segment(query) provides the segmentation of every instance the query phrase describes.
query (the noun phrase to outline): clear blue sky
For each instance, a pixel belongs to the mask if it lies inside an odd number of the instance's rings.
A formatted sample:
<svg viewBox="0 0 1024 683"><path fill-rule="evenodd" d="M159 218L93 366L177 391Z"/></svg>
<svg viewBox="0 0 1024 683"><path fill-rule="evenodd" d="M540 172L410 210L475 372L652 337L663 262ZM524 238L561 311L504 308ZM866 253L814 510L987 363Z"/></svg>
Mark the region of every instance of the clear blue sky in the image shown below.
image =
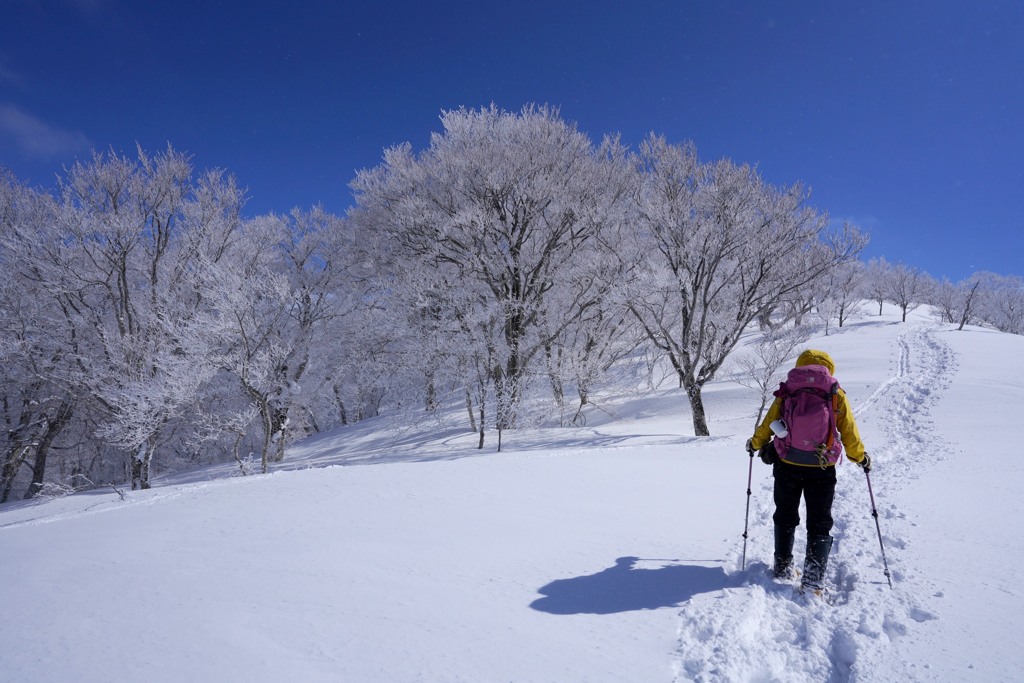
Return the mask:
<svg viewBox="0 0 1024 683"><path fill-rule="evenodd" d="M1017 0L714 1L710 0L345 2L303 1L260 3L237 0L0 0L0 163L32 186L52 187L61 168L97 149L133 153L136 141L151 153L171 145L194 156L196 168L225 167L250 191L247 213L281 212L318 203L339 214L352 203L348 184L358 169L378 165L385 147L407 141L420 150L439 127L440 110L494 104L514 112L529 103L551 103L595 140L616 131L633 147L651 130L675 141L692 140L704 160L724 157L757 165L764 177L777 185L801 181L813 188L812 204L871 231L868 256L883 255L956 280L977 269L1024 275L1024 3Z"/></svg>

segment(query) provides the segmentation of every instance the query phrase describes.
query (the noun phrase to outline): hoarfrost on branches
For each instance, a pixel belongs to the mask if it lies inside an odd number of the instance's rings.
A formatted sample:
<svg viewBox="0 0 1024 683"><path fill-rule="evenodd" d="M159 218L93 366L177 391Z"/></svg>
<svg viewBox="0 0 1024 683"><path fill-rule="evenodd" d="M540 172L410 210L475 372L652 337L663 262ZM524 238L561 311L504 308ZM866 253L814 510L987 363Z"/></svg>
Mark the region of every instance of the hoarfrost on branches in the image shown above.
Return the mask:
<svg viewBox="0 0 1024 683"><path fill-rule="evenodd" d="M689 398L695 434L709 435L701 391L705 384L714 378L748 324L773 310L784 297L798 291L836 266L856 257L866 240L853 226L845 226L840 234L827 234L827 217L805 205L808 193L799 185L781 189L765 184L753 168L726 160L701 164L692 145L673 145L653 134L641 146L639 159L644 184L636 202L641 229L637 231L638 252L650 255L628 305L652 343L666 354Z"/></svg>

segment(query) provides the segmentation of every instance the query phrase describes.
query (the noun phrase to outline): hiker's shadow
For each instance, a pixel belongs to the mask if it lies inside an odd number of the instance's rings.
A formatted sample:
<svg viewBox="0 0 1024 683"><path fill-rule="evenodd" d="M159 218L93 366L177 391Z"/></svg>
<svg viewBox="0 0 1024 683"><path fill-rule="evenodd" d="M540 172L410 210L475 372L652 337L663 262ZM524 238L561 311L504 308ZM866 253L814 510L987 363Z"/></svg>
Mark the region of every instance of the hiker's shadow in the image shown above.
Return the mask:
<svg viewBox="0 0 1024 683"><path fill-rule="evenodd" d="M714 568L695 565L668 564L655 568L637 568L640 557L622 557L615 560L615 565L594 574L552 581L538 590L543 596L529 605L535 610L559 615L582 614L606 614L678 606L698 594L723 589L727 576L721 567Z"/></svg>

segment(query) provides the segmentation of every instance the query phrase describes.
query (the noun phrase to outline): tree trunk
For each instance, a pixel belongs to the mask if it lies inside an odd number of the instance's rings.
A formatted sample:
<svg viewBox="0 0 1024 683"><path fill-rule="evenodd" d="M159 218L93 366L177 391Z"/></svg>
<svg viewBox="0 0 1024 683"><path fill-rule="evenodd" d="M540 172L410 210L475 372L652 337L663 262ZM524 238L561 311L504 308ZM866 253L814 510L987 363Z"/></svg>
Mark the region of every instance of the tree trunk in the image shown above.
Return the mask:
<svg viewBox="0 0 1024 683"><path fill-rule="evenodd" d="M435 412L439 406L439 402L437 396L435 374L433 370L428 370L426 374L426 384L425 407L426 412Z"/></svg>
<svg viewBox="0 0 1024 683"><path fill-rule="evenodd" d="M556 360L552 345L549 342L544 348L547 370L553 393L557 405L562 406L564 402L564 386L558 370L560 366L560 359ZM561 350L558 354L561 355Z"/></svg>
<svg viewBox="0 0 1024 683"><path fill-rule="evenodd" d="M959 324L958 331L962 331L964 327L968 322L971 316L973 300L981 282L977 281L973 285L965 301L961 318Z"/></svg>
<svg viewBox="0 0 1024 683"><path fill-rule="evenodd" d="M140 488L140 484L142 476L142 462L137 453L131 456L130 461L131 490L134 491Z"/></svg>
<svg viewBox="0 0 1024 683"><path fill-rule="evenodd" d="M12 491L15 481L29 449L35 440L32 434L33 424L36 415L29 409L29 401L24 400L18 426L14 429L8 432L8 442L10 446L0 470L0 503L7 502ZM7 406L5 401L5 411Z"/></svg>
<svg viewBox="0 0 1024 683"><path fill-rule="evenodd" d="M241 458L239 452L241 443L245 435L243 431L237 434L237 435L232 448L232 452L234 459L238 465L243 476L247 476L249 473L245 463Z"/></svg>
<svg viewBox="0 0 1024 683"><path fill-rule="evenodd" d="M263 436L261 450L261 472L266 475L269 470L270 454L272 442L271 436L272 434L272 423L269 406L267 406L265 400L261 400L260 411L263 422Z"/></svg>
<svg viewBox="0 0 1024 683"><path fill-rule="evenodd" d="M59 407L53 419L48 422L46 430L40 439L36 452L31 482L23 499L27 500L35 496L42 488L47 461L48 453L53 442L70 420L74 411L73 404L64 400Z"/></svg>
<svg viewBox="0 0 1024 683"><path fill-rule="evenodd" d="M0 483L2 483L2 490L0 490L0 503L7 502L11 493L17 474L30 446L27 445L13 447L10 452L0 471Z"/></svg>
<svg viewBox="0 0 1024 683"><path fill-rule="evenodd" d="M481 400L480 407L480 417L479 436L479 440L478 449L483 449L485 436L485 409L484 402L485 401Z"/></svg>
<svg viewBox="0 0 1024 683"><path fill-rule="evenodd" d="M587 385L581 381L577 388L577 392L579 397L579 405L572 421L574 425L586 424L586 420L583 411L586 406L589 405L589 390Z"/></svg>
<svg viewBox="0 0 1024 683"><path fill-rule="evenodd" d="M341 425L346 427L349 423L348 420L348 416L344 401L341 395L340 390L336 383L332 387L336 406L338 407L339 419Z"/></svg>
<svg viewBox="0 0 1024 683"><path fill-rule="evenodd" d="M476 432L477 430L475 418L473 411L472 395L468 385L465 389L465 398L467 411L472 432Z"/></svg>
<svg viewBox="0 0 1024 683"><path fill-rule="evenodd" d="M271 416L271 424L272 428L270 436L270 441L274 446L272 458L274 462L279 462L283 461L285 455L286 439L286 430L288 426L289 407L277 407L272 409Z"/></svg>
<svg viewBox="0 0 1024 683"><path fill-rule="evenodd" d="M154 435L148 439L141 464L141 475L140 480L142 489L147 490L151 488L151 465L156 447L156 436Z"/></svg>
<svg viewBox="0 0 1024 683"><path fill-rule="evenodd" d="M499 371L495 373L494 381L496 398L496 427L501 428L515 428L517 420L519 393L520 367L517 358L511 357L507 365L504 375Z"/></svg>
<svg viewBox="0 0 1024 683"><path fill-rule="evenodd" d="M131 468L132 490L140 489L145 490L151 488L150 476L152 460L157 446L157 434L152 434L147 439L136 451L132 456L130 464Z"/></svg>
<svg viewBox="0 0 1024 683"><path fill-rule="evenodd" d="M694 430L696 436L709 436L710 434L707 424L707 420L702 398L702 386L695 381L691 380L684 380L687 394L689 400L692 413L692 418Z"/></svg>

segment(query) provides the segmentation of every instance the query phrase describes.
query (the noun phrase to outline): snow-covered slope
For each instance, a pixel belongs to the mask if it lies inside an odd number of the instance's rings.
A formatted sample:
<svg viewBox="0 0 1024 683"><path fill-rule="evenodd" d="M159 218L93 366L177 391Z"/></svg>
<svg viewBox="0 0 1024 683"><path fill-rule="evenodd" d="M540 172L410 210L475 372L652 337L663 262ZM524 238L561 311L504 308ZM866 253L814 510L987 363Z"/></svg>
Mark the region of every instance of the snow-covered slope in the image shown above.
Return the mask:
<svg viewBox="0 0 1024 683"><path fill-rule="evenodd" d="M771 471L755 459L746 570L740 568L749 459L743 451L758 403L751 390L723 380L706 392L713 438L693 438L684 395L672 390L607 403L581 429L507 433L502 454L476 450L473 434L410 429L384 435L367 423L297 444L279 471L267 476L236 478L226 466L172 479L145 493L96 492L0 509L0 585L4 586L0 627L0 679L16 681L769 681L1013 681L1024 667L1015 636L1024 631L1024 594L1012 571L1024 548L1021 513L1024 473L1013 436L1024 397L1024 339L974 328L959 333L919 315L905 325L890 312L860 319L838 333L809 343L832 353L875 465L871 478L894 589L887 584L864 474L850 464L840 466L831 574L836 605L806 600L764 574L771 555Z"/></svg>

